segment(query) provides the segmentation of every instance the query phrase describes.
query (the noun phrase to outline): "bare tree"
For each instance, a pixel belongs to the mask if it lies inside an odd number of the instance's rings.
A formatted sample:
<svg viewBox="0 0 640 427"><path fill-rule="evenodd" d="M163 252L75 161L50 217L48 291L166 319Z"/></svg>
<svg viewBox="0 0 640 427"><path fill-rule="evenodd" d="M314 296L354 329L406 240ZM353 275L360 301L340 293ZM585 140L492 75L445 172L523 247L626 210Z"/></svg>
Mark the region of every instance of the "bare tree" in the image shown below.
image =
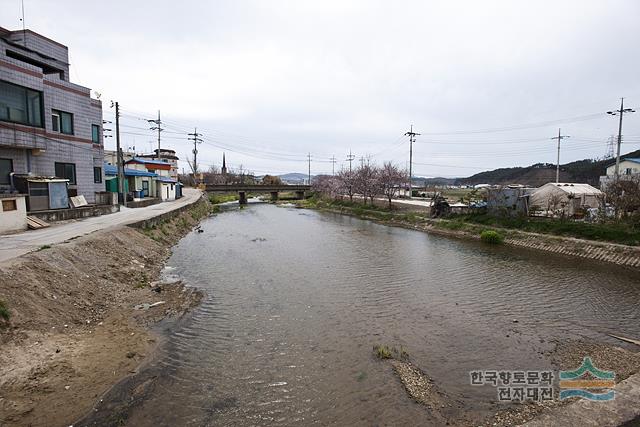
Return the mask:
<svg viewBox="0 0 640 427"><path fill-rule="evenodd" d="M554 193L549 196L547 202L547 216L550 210L553 216L555 216L558 214L558 211L561 207L562 211L561 216L564 216L563 197L559 194Z"/></svg>
<svg viewBox="0 0 640 427"><path fill-rule="evenodd" d="M398 194L401 187L407 180L407 172L390 162L385 162L382 168L379 169L378 176L379 189L385 196L388 199L389 209L392 209L392 199Z"/></svg>
<svg viewBox="0 0 640 427"><path fill-rule="evenodd" d="M341 191L342 185L338 178L333 176L327 175L319 175L313 178L312 187L313 191L321 194L326 197L335 198Z"/></svg>
<svg viewBox="0 0 640 427"><path fill-rule="evenodd" d="M349 195L350 201L353 201L353 196L355 193L355 173L354 173L348 169L343 168L338 172L337 177L338 182L340 186L340 193Z"/></svg>
<svg viewBox="0 0 640 427"><path fill-rule="evenodd" d="M362 194L364 203L365 205L368 197L371 199L371 203L373 206L373 201L378 189L378 171L376 167L368 163L363 163L357 170L355 174L355 182L356 192Z"/></svg>
<svg viewBox="0 0 640 427"><path fill-rule="evenodd" d="M619 179L608 184L605 188L606 199L614 208L617 217L624 217L631 213L637 212L640 208L640 178L636 177L626 177L623 179Z"/></svg>
<svg viewBox="0 0 640 427"><path fill-rule="evenodd" d="M282 185L282 181L280 177L266 174L262 179L262 183L266 185Z"/></svg>

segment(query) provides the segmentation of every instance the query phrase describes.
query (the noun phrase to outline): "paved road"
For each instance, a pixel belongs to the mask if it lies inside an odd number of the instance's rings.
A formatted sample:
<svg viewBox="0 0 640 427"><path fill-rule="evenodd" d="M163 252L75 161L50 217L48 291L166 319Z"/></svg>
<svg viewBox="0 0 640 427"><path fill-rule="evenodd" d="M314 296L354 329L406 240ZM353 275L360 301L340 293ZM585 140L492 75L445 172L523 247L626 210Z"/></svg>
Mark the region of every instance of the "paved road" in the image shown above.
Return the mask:
<svg viewBox="0 0 640 427"><path fill-rule="evenodd" d="M0 263L20 256L46 245L55 244L100 230L132 223L160 215L196 201L203 194L200 190L185 188L183 198L170 202L165 202L143 208L121 208L120 212L96 217L92 217L58 224L54 224L50 227L37 230L30 230L17 234L0 236Z"/></svg>

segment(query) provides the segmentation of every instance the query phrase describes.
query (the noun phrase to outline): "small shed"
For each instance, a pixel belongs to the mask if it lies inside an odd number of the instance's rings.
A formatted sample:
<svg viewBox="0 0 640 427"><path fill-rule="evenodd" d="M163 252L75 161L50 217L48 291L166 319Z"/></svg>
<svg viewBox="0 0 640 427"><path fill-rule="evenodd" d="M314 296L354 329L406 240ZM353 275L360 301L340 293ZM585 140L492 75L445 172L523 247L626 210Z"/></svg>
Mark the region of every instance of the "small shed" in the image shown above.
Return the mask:
<svg viewBox="0 0 640 427"><path fill-rule="evenodd" d="M167 176L159 176L156 178L157 182L158 194L159 198L163 201L170 201L176 199L176 187L177 181Z"/></svg>
<svg viewBox="0 0 640 427"><path fill-rule="evenodd" d="M22 193L27 195L27 211L31 212L38 211L69 208L68 179L63 179L54 177L23 175L14 175L15 185L16 189Z"/></svg>
<svg viewBox="0 0 640 427"><path fill-rule="evenodd" d="M487 200L487 211L494 215L511 216L528 215L529 211L529 197L536 189L517 184L486 188Z"/></svg>
<svg viewBox="0 0 640 427"><path fill-rule="evenodd" d="M529 206L532 211L542 212L544 215L577 216L588 209L602 207L603 199L603 193L598 189L587 184L575 183L548 183L538 189L529 196Z"/></svg>

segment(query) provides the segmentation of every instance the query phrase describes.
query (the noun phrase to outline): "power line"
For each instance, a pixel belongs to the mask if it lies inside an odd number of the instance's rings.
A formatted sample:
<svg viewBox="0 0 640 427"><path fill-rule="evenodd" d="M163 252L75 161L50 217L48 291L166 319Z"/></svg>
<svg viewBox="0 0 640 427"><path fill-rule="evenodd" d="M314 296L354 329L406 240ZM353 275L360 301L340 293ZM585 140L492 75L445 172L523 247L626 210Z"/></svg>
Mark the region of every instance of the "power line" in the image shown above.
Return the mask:
<svg viewBox="0 0 640 427"><path fill-rule="evenodd" d="M425 133L425 135L459 135L470 134L493 133L504 132L516 130L521 130L540 127L544 127L556 124L571 123L579 121L591 120L602 116L603 113L596 113L592 114L562 119L552 120L512 126L493 128L474 130L462 130L446 132L435 132Z"/></svg>

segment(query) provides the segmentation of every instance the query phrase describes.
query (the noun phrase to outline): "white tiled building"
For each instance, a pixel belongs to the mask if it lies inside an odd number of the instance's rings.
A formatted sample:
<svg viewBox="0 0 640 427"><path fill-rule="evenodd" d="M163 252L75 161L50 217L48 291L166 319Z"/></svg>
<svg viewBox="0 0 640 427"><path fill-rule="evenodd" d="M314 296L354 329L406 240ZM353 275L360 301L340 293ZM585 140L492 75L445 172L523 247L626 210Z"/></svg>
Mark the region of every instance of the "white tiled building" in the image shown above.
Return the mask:
<svg viewBox="0 0 640 427"><path fill-rule="evenodd" d="M10 31L0 27L0 192L10 191L12 184L10 174L29 174L39 176L55 176L69 180L69 195L83 195L89 203L94 202L96 192L104 191L102 116L101 101L91 98L90 89L70 82L68 47L29 30Z"/></svg>
<svg viewBox="0 0 640 427"><path fill-rule="evenodd" d="M625 158L620 160L619 169L619 175L620 179L640 179L640 158ZM611 165L607 166L606 172L606 176L600 176L600 186L603 190L607 185L607 184L615 180L615 161Z"/></svg>

